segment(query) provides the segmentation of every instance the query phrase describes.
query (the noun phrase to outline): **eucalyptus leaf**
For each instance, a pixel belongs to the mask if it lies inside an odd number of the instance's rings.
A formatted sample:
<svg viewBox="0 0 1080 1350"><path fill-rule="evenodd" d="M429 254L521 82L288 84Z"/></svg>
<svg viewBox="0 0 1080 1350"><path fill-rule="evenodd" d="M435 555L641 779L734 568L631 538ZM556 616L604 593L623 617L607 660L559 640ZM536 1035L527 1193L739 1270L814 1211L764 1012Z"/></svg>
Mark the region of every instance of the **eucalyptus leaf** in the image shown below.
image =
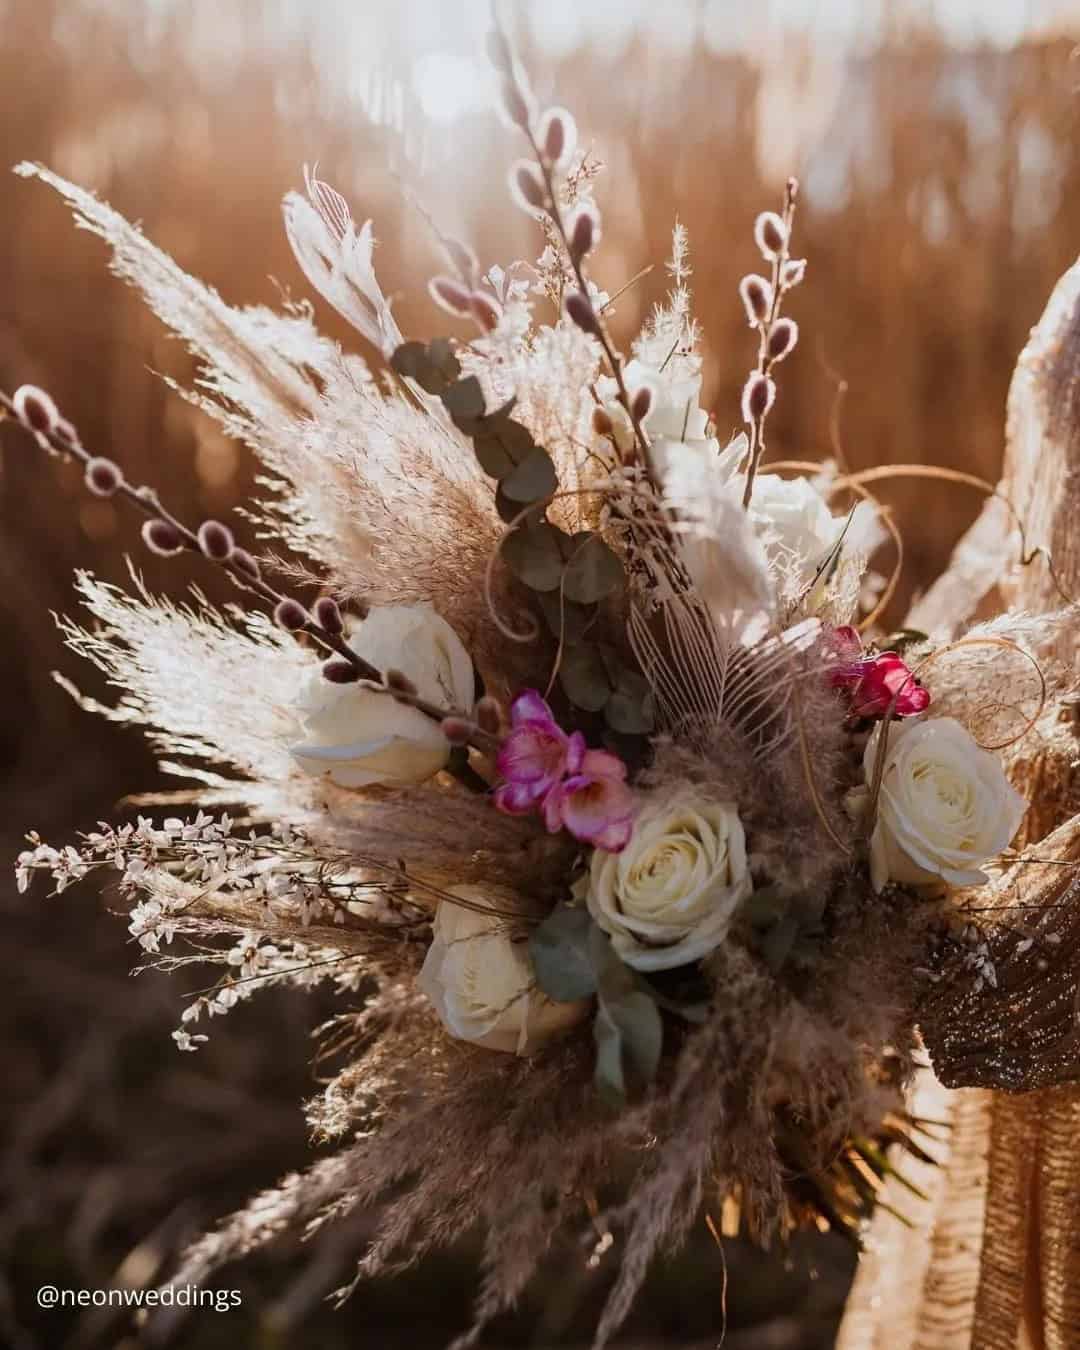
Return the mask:
<svg viewBox="0 0 1080 1350"><path fill-rule="evenodd" d="M510 473L500 479L500 487L507 498L523 504L543 500L552 496L559 485L553 461L542 447L534 446Z"/></svg>
<svg viewBox="0 0 1080 1350"><path fill-rule="evenodd" d="M597 602L623 586L625 581L623 566L618 557L597 533L583 532L573 537L574 549L567 564L564 589L568 599L585 604Z"/></svg>
<svg viewBox="0 0 1080 1350"><path fill-rule="evenodd" d="M485 414L485 403L482 389L478 379L474 376L469 376L450 385L442 394L442 402L456 425L467 432L471 432L473 424Z"/></svg>
<svg viewBox="0 0 1080 1350"><path fill-rule="evenodd" d="M501 481L511 474L515 467L523 462L534 448L534 441L527 428L498 412L481 419L472 430L473 445L478 461L486 474Z"/></svg>
<svg viewBox="0 0 1080 1350"><path fill-rule="evenodd" d="M546 523L516 528L503 544L502 557L515 576L531 589L540 592L556 590L562 578L562 556L559 545L560 530Z"/></svg>
<svg viewBox="0 0 1080 1350"><path fill-rule="evenodd" d="M588 997L596 992L597 980L590 955L589 932L594 923L586 909L561 905L531 935L528 946L538 987L550 998L559 1002L569 1002Z"/></svg>
<svg viewBox="0 0 1080 1350"><path fill-rule="evenodd" d="M597 1009L593 1026L596 1055L594 1071L594 1082L597 1092L605 1103L614 1108L622 1107L626 1098L626 1085L623 1064L623 1045L621 1029L602 1002Z"/></svg>
<svg viewBox="0 0 1080 1350"><path fill-rule="evenodd" d="M407 342L398 347L391 356L391 366L399 374L416 382L428 393L440 394L460 376L460 366L447 339L437 339L427 346L417 341Z"/></svg>
<svg viewBox="0 0 1080 1350"><path fill-rule="evenodd" d="M495 505L497 513L505 523L527 528L543 523L544 505L540 503L527 509L520 503L509 500L502 492L501 487L497 487L495 495Z"/></svg>
<svg viewBox="0 0 1080 1350"><path fill-rule="evenodd" d="M655 702L653 691L642 678L643 690L633 687L628 688L621 683L617 686L604 708L605 719L612 730L625 734L646 734L653 729L655 718Z"/></svg>
<svg viewBox="0 0 1080 1350"><path fill-rule="evenodd" d="M461 367L449 338L435 338L428 345L428 357L430 365L437 373L445 385L449 384L458 379L461 373Z"/></svg>
<svg viewBox="0 0 1080 1350"><path fill-rule="evenodd" d="M568 600L556 590L539 596L540 607L550 630L557 639L561 635L565 643L573 644L582 641L596 617L594 608L580 605Z"/></svg>
<svg viewBox="0 0 1080 1350"><path fill-rule="evenodd" d="M564 650L559 670L560 683L567 696L574 705L586 711L599 711L603 709L611 696L612 690L610 681L598 648L590 643L569 647Z"/></svg>

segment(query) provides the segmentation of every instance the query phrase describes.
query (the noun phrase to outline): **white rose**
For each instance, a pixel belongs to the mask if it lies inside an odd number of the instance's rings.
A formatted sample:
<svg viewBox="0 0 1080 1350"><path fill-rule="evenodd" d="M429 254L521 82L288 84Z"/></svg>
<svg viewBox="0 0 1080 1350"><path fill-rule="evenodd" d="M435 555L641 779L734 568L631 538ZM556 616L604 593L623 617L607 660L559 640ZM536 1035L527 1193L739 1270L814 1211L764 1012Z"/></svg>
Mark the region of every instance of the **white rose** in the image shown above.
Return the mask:
<svg viewBox="0 0 1080 1350"><path fill-rule="evenodd" d="M640 970L666 969L693 962L714 949L725 938L738 905L752 893L743 827L733 803L699 800L669 803L656 800L638 815L628 845L618 854L594 851L586 894L587 907L598 925L610 935L615 951L627 965Z"/></svg>
<svg viewBox="0 0 1080 1350"><path fill-rule="evenodd" d="M684 456L714 460L719 452L718 440L707 436L708 414L699 407L702 381L700 373L680 378L666 372L661 372L636 359L629 362L623 372L625 385L631 394L645 385L652 391L652 404L642 423L649 439L652 459L661 477L665 477L672 458ZM629 416L618 399L616 382L609 376L598 381L598 394L612 421L617 445L625 452L633 446L633 431Z"/></svg>
<svg viewBox="0 0 1080 1350"><path fill-rule="evenodd" d="M871 848L871 880L879 892L888 880L918 885L942 881L965 886L981 884L989 880L979 866L1001 852L1015 835L1027 808L1026 800L1010 785L997 758L979 747L961 724L949 717L889 724L888 742ZM880 729L868 742L864 756L864 773L868 785L873 783Z"/></svg>
<svg viewBox="0 0 1080 1350"><path fill-rule="evenodd" d="M425 714L363 684L336 684L325 679L316 667L303 690L296 709L304 730L304 742L291 748L292 756L307 774L329 777L336 785L353 788L380 783L399 785L426 781L446 765L451 748L437 723ZM410 678L424 700L468 714L474 704L474 678L471 660L453 629L427 604L375 607L347 638L352 649L380 670L398 669Z"/></svg>
<svg viewBox="0 0 1080 1350"><path fill-rule="evenodd" d="M846 518L833 515L823 497L807 478L784 479L776 474L756 475L750 506L751 523L763 544L771 567L796 594L805 591L836 544L844 528Z"/></svg>
<svg viewBox="0 0 1080 1350"><path fill-rule="evenodd" d="M444 899L439 905L434 922L434 938L417 981L452 1036L495 1050L527 1055L580 1020L588 1011L588 1001L562 1003L549 1000L536 987L525 943L510 941L506 919L492 912L482 913ZM478 887L462 885L448 893L487 907L491 902L489 895Z"/></svg>

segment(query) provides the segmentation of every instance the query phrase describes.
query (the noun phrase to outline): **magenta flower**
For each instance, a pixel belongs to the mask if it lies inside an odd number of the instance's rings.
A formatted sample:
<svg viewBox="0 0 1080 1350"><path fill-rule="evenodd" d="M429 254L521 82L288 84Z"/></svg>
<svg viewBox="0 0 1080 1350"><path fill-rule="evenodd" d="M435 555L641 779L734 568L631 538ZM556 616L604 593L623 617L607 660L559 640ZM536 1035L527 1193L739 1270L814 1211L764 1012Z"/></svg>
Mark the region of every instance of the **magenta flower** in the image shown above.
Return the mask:
<svg viewBox="0 0 1080 1350"><path fill-rule="evenodd" d="M833 687L847 689L851 700L851 715L860 718L884 717L891 710L898 717L909 717L925 711L930 702L930 694L917 680L898 654L891 651L846 662L833 669L829 678ZM837 635L846 637L846 630L837 630Z"/></svg>
<svg viewBox="0 0 1080 1350"><path fill-rule="evenodd" d="M504 781L493 794L497 808L511 815L541 810L549 833L565 829L583 842L614 853L622 849L630 837L634 810L633 795L626 781L627 767L619 757L605 750L587 749L582 733L567 734L555 721L549 706L534 689L521 693L511 705L511 729L497 754L497 769Z"/></svg>
<svg viewBox="0 0 1080 1350"><path fill-rule="evenodd" d="M550 708L537 691L528 689L518 696L511 706L511 730L499 750L496 762L497 771L505 781L495 790L495 805L507 814L525 814L540 807L549 792L568 774L578 773L586 753L585 739L579 731L569 735L556 724Z"/></svg>
<svg viewBox="0 0 1080 1350"><path fill-rule="evenodd" d="M634 812L633 794L626 782L626 765L615 755L605 750L591 749L585 753L579 772L566 778L549 792L544 801L543 810L546 827L552 833L564 828L581 841L610 852L620 852L630 838Z"/></svg>

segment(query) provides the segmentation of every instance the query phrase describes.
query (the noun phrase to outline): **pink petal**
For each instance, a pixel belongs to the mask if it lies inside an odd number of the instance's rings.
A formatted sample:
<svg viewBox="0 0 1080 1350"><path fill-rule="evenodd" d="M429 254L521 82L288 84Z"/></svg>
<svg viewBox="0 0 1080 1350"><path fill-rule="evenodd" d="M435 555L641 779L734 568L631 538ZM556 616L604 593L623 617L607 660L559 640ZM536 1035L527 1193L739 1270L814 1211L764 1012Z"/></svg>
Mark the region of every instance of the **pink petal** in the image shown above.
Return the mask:
<svg viewBox="0 0 1080 1350"><path fill-rule="evenodd" d="M560 776L565 753L562 735L556 727L554 736L535 723L526 723L511 732L499 749L496 762L498 772L506 779L521 782L529 782Z"/></svg>
<svg viewBox="0 0 1080 1350"><path fill-rule="evenodd" d="M526 721L551 723L552 727L556 725L550 707L535 689L522 691L511 703L511 725L515 727Z"/></svg>
<svg viewBox="0 0 1080 1350"><path fill-rule="evenodd" d="M627 771L624 761L613 753L599 749L591 749L585 754L580 773L590 778L621 782L625 780Z"/></svg>
<svg viewBox="0 0 1080 1350"><path fill-rule="evenodd" d="M608 836L613 827L625 824L633 813L633 795L623 783L610 780L569 779L562 786L562 799L560 803L560 814L564 827L580 840L596 844L598 840Z"/></svg>
<svg viewBox="0 0 1080 1350"><path fill-rule="evenodd" d="M564 769L565 773L573 775L581 771L583 763L587 758L588 753L584 735L580 732L575 732L570 735L567 745Z"/></svg>
<svg viewBox="0 0 1080 1350"><path fill-rule="evenodd" d="M514 815L527 814L533 810L542 794L533 784L507 783L498 787L494 794L494 802L497 808L505 813Z"/></svg>

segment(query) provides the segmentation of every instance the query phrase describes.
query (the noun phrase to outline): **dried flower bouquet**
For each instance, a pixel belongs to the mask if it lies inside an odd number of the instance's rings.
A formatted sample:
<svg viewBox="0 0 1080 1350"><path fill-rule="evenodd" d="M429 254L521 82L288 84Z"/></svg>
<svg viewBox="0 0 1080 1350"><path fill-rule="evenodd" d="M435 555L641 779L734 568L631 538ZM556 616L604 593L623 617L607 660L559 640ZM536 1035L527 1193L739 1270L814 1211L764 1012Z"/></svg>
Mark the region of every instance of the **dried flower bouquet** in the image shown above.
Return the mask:
<svg viewBox="0 0 1080 1350"><path fill-rule="evenodd" d="M587 273L602 236L593 163L580 153L570 113L540 108L504 35L490 38L505 118L525 150L510 172L511 195L544 232L539 261L483 270L468 245L443 237L446 269L428 283L456 336L405 341L375 278L371 223L357 227L342 196L314 176L285 202L286 229L305 277L376 350L377 367L318 335L309 308L231 309L91 194L32 165L113 248L113 265L201 358L195 401L262 457L270 494L248 516L293 558L258 557L217 520L190 527L82 439L44 391L25 385L1 405L46 451L81 461L90 493L124 499L143 516L143 543L157 554L196 552L231 575L242 600L220 612L198 597L183 605L79 575L90 626L61 621L69 645L102 669L119 696L103 715L144 726L165 770L188 779L194 816L111 826L57 849L32 836L17 865L21 887L45 870L60 889L92 872L119 878L136 940L159 963L216 962L219 978L185 1008L175 1043L193 1052L213 1018L269 985L333 982L347 998L329 1034L342 1067L308 1111L318 1137L341 1139L341 1149L258 1199L187 1252L179 1279L196 1279L287 1229L310 1230L359 1206L379 1207L380 1235L358 1261L361 1275L414 1259L478 1221L486 1231L486 1277L464 1345L516 1298L556 1234L584 1232L620 1265L596 1338L603 1345L624 1317L654 1252L680 1240L705 1207L718 1234L745 1231L765 1243L808 1223L856 1235L899 1151L926 1158L934 1127L904 1113L922 1006L947 988L966 1001L996 997L999 945L1037 954L1055 943L1053 912L1034 903L990 915L1026 859L1008 851L1028 808L1006 774L1010 752L1072 679L1039 653L1078 619L1067 597L1055 616L1006 616L944 647L910 630L886 639L878 625L896 577L874 601L866 564L893 526L861 476L824 465L763 466L778 365L797 348L798 326L784 311L807 267L792 251L798 185L753 227L764 270L739 286L758 354L741 399L744 431L725 444L699 400L702 380L685 233L676 226L668 297L623 357L604 322L610 303ZM1052 1046L1032 1072L1039 1081L1075 1076L1075 1057Z"/></svg>

